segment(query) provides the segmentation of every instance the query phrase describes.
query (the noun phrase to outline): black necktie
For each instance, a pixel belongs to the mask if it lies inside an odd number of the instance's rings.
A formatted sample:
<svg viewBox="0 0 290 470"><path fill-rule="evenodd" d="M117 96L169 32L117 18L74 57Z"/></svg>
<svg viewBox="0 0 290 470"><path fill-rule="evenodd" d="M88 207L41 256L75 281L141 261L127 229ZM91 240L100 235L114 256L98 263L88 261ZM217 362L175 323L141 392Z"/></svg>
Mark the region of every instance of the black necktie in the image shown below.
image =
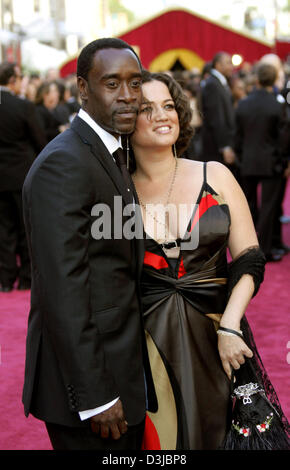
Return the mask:
<svg viewBox="0 0 290 470"><path fill-rule="evenodd" d="M132 195L134 194L133 185L131 177L127 168L126 159L125 155L122 148L118 148L114 153L113 151L113 156L115 159L116 163L119 168L125 182L127 186L128 192L131 191Z"/></svg>
<svg viewBox="0 0 290 470"><path fill-rule="evenodd" d="M115 159L116 163L119 168L124 180L127 187L128 194L131 194L132 200L130 202L134 204L134 208L135 218L136 216L138 221L137 226L135 224L134 228L138 227L136 232L140 231L143 236L143 225L141 211L136 210L137 207L139 207L136 203L138 204L138 197L130 174L127 168L126 159L123 149L119 147L114 153L113 151L113 156Z"/></svg>

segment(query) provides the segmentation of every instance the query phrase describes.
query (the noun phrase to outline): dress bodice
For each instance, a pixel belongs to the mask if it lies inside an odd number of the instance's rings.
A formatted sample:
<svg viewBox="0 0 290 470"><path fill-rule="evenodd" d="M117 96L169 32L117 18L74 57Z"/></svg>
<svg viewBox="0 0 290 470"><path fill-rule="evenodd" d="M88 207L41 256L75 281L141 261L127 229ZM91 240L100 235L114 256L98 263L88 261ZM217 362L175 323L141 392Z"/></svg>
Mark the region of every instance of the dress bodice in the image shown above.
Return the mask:
<svg viewBox="0 0 290 470"><path fill-rule="evenodd" d="M153 449L216 449L224 437L227 424L227 414L230 392L228 379L222 368L217 346L215 319L219 319L225 308L227 300L227 248L230 224L230 215L228 205L204 179L198 199L188 225L189 240L184 237L180 242L180 252L177 260L169 259L162 246L147 235L141 286L141 290L145 331L149 355L158 402L158 413L149 413L147 420L155 430L156 442Z"/></svg>
<svg viewBox="0 0 290 470"><path fill-rule="evenodd" d="M227 247L230 224L230 215L228 206L224 201L207 182L205 176L198 198L188 225L189 240L185 237L181 240L179 257L175 262L167 257L162 247L148 235L145 242L145 248L144 265L142 279L142 289L143 303L146 307L177 290L181 294L196 308L203 313L223 312L226 295L227 263Z"/></svg>

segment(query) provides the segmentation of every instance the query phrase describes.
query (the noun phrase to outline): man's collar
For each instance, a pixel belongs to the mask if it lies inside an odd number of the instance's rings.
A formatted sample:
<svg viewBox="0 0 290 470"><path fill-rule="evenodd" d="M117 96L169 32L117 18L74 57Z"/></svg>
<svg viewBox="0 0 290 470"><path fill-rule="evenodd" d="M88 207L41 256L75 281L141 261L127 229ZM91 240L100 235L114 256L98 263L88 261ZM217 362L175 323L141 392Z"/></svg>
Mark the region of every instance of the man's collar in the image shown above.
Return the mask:
<svg viewBox="0 0 290 470"><path fill-rule="evenodd" d="M13 92L8 86L0 85L0 91L3 91L8 92L13 95L15 94Z"/></svg>
<svg viewBox="0 0 290 470"><path fill-rule="evenodd" d="M212 68L214 69L211 69L211 71L212 75L213 75L217 78L218 78L220 82L221 82L223 86L226 86L228 84L227 81L226 77L216 69Z"/></svg>
<svg viewBox="0 0 290 470"><path fill-rule="evenodd" d="M111 134L105 130L95 122L87 112L81 108L78 113L78 117L84 120L98 135L99 136L111 155L115 151L120 147L122 147L121 141L121 137L120 136L118 140Z"/></svg>

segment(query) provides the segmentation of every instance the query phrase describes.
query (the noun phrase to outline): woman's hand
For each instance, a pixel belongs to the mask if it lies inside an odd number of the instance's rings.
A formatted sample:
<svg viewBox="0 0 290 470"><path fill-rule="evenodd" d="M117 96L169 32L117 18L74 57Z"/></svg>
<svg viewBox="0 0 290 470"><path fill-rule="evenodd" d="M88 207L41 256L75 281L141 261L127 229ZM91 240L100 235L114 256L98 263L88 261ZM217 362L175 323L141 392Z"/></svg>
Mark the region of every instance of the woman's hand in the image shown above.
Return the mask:
<svg viewBox="0 0 290 470"><path fill-rule="evenodd" d="M240 365L245 363L245 357L249 358L253 357L253 353L248 347L242 339L237 336L218 335L218 349L224 370L230 380L231 380L232 367L236 370L240 368Z"/></svg>

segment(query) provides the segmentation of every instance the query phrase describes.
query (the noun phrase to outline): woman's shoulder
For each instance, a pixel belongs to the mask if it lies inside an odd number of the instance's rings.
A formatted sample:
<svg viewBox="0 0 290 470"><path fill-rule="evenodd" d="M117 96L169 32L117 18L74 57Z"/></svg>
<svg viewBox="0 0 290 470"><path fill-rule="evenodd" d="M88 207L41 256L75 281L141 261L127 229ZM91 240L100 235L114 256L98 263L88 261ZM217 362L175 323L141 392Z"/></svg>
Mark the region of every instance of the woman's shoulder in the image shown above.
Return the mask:
<svg viewBox="0 0 290 470"><path fill-rule="evenodd" d="M206 162L194 160L189 160L181 158L182 167L187 171L191 171L195 172L197 171L201 172L206 172L207 180L209 179L217 182L221 180L222 182L226 179L232 179L233 177L231 172L225 165L221 163L216 161L212 161Z"/></svg>
<svg viewBox="0 0 290 470"><path fill-rule="evenodd" d="M219 162L213 161L207 162L207 181L210 186L214 188L216 192L222 196L225 200L229 200L236 196L240 197L242 192L241 188L238 182L229 168L223 164Z"/></svg>
<svg viewBox="0 0 290 470"><path fill-rule="evenodd" d="M232 173L229 168L222 163L215 161L211 161L207 162L207 174L209 179L213 179L215 181L220 182L218 181L224 182L225 180L229 182L232 181L232 182L236 181Z"/></svg>
<svg viewBox="0 0 290 470"><path fill-rule="evenodd" d="M189 170L192 169L193 171L199 168L203 167L204 163L204 162L199 161L190 159L182 158L177 159L180 161L183 167Z"/></svg>

